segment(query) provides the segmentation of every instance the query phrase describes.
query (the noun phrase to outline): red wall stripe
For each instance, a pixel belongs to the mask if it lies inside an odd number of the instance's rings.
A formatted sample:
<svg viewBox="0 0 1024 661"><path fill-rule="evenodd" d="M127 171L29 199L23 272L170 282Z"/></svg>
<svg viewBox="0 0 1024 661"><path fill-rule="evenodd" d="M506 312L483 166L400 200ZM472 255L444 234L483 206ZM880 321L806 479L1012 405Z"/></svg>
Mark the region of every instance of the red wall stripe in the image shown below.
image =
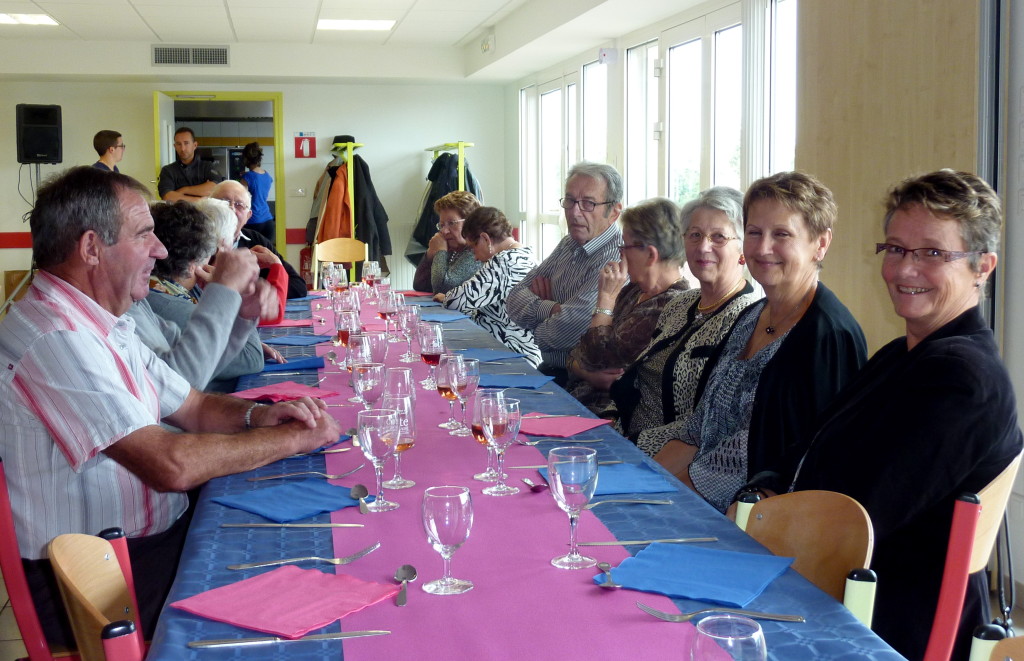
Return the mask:
<svg viewBox="0 0 1024 661"><path fill-rule="evenodd" d="M306 244L306 232L305 228L290 228L286 230L286 242L290 245L302 245Z"/></svg>
<svg viewBox="0 0 1024 661"><path fill-rule="evenodd" d="M25 248L32 248L31 232L0 232L0 249Z"/></svg>

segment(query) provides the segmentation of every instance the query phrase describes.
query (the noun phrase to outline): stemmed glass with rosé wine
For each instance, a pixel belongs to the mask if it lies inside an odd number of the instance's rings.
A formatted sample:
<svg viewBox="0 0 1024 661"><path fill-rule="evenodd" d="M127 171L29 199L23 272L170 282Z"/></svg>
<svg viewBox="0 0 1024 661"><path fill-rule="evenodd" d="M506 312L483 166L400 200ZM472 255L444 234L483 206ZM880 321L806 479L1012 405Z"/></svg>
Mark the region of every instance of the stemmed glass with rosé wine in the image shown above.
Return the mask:
<svg viewBox="0 0 1024 661"><path fill-rule="evenodd" d="M420 382L424 389L433 390L437 387L436 372L441 356L445 350L443 331L440 323L428 322L421 322L417 328L418 339L420 347L420 356L423 362L430 367L430 374L427 379Z"/></svg>

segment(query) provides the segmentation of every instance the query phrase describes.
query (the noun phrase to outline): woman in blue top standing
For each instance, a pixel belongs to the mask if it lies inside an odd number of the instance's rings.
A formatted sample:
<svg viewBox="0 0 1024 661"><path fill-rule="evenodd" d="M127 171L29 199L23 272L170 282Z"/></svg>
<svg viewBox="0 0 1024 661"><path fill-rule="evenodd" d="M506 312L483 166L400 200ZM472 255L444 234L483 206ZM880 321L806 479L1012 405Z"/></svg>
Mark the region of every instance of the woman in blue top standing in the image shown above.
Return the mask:
<svg viewBox="0 0 1024 661"><path fill-rule="evenodd" d="M255 231L267 238L276 250L276 234L274 217L270 210L267 200L273 181L272 176L262 168L263 152L258 142L252 142L245 145L242 155L246 170L242 176L243 182L247 187L252 199L251 204L252 213L245 227L246 231Z"/></svg>

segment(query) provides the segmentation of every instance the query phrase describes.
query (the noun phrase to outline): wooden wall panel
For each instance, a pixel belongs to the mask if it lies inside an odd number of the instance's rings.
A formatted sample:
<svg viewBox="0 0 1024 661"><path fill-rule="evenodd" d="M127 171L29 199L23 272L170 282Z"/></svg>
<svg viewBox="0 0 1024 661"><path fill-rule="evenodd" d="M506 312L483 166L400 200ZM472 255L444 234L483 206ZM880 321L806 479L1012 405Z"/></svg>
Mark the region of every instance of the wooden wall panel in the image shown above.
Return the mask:
<svg viewBox="0 0 1024 661"><path fill-rule="evenodd" d="M872 245L882 240L881 202L890 185L908 176L944 167L975 170L977 149L978 41L978 7L972 0L799 0L797 168L815 175L835 193L840 215L822 277L859 320L868 339L870 353L905 331L902 321L894 314L879 273L880 264Z"/></svg>

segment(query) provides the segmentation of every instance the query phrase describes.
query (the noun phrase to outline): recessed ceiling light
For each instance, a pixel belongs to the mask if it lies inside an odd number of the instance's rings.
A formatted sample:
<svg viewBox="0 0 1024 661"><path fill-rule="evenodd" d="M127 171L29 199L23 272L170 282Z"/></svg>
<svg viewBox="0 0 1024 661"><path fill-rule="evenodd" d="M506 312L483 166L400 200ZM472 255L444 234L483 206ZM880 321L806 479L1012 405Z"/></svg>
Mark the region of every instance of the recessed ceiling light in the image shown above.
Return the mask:
<svg viewBox="0 0 1024 661"><path fill-rule="evenodd" d="M350 20L318 19L317 30L350 30L373 31L388 31L392 29L396 21L394 20Z"/></svg>
<svg viewBox="0 0 1024 661"><path fill-rule="evenodd" d="M55 26L60 25L53 18L45 14L0 14L0 24L8 24L12 25L16 24L29 25L42 25Z"/></svg>

